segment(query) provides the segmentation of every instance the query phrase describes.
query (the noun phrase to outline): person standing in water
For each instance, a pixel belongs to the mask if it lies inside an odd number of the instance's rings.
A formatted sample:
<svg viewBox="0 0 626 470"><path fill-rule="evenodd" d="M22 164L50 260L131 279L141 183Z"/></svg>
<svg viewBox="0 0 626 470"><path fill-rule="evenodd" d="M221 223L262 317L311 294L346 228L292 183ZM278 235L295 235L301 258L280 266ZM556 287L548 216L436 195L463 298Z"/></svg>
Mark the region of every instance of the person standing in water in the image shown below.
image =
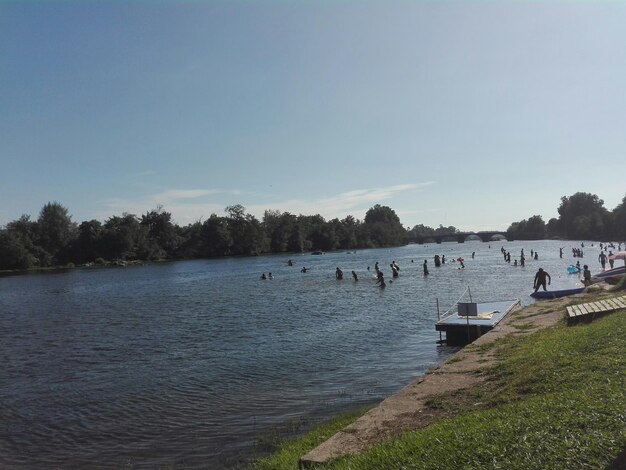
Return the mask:
<svg viewBox="0 0 626 470"><path fill-rule="evenodd" d="M583 283L586 287L592 284L591 277L591 273L588 267L588 265L584 265L583 268L584 268L583 273Z"/></svg>
<svg viewBox="0 0 626 470"><path fill-rule="evenodd" d="M427 260L425 260L423 266L424 275L428 275L429 273L427 264Z"/></svg>
<svg viewBox="0 0 626 470"><path fill-rule="evenodd" d="M342 270L338 267L336 269L336 279L338 280L342 280L343 278L343 274Z"/></svg>
<svg viewBox="0 0 626 470"><path fill-rule="evenodd" d="M549 286L551 282L551 276L545 271L540 267L535 276L534 281L534 288L536 293L540 287L543 287L543 291L547 291L546 284L546 278Z"/></svg>
<svg viewBox="0 0 626 470"><path fill-rule="evenodd" d="M352 273L352 278L353 276L354 281L358 281L358 278L356 273L354 270L350 273Z"/></svg>

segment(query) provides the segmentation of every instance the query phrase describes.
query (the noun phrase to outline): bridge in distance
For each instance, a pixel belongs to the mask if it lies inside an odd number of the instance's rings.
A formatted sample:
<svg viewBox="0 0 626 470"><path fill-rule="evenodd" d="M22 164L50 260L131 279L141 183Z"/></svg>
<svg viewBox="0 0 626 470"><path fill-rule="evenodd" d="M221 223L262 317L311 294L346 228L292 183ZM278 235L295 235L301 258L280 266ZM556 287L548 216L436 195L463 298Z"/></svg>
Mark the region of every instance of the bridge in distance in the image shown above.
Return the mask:
<svg viewBox="0 0 626 470"><path fill-rule="evenodd" d="M473 236L477 236L484 242L503 240L511 241L508 236L506 231L479 231L475 232L459 232L452 234L425 236L424 237L418 236L414 239L416 243L420 244L436 242L438 245L444 241L456 241L459 243L463 243L468 240L469 237Z"/></svg>

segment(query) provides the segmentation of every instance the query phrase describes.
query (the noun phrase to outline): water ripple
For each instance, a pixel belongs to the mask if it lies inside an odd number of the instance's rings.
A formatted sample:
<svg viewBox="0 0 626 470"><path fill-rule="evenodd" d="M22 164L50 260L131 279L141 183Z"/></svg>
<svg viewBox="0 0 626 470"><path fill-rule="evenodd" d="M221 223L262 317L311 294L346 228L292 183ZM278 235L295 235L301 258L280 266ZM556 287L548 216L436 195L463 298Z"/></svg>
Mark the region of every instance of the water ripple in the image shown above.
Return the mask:
<svg viewBox="0 0 626 470"><path fill-rule="evenodd" d="M286 256L172 263L122 269L96 269L0 278L0 465L9 468L87 468L96 465L103 468L177 466L193 468L226 468L239 465L241 456L254 454L257 436L296 422L312 423L343 408L380 400L446 357L452 350L435 345L435 296L448 308L470 280L476 296L488 301L498 297L527 296L537 265L514 269L502 262L499 250L483 244L446 244L437 246L412 246L389 250L360 250L355 256L342 253L297 257L296 267L287 267ZM558 260L558 242L526 242L523 246L546 254L541 266L551 272L553 286L571 287L578 280L564 273L569 260ZM384 267L394 258L401 266L401 276L383 290L377 288L369 267L379 260ZM437 253L466 258L466 270L458 270L451 262L424 278L420 261ZM359 282L334 280L335 266L359 272ZM259 274L272 271L274 281L259 281ZM302 263L311 268L308 274L299 273ZM512 253L523 245L508 244ZM470 261L470 251L477 251L476 261Z"/></svg>

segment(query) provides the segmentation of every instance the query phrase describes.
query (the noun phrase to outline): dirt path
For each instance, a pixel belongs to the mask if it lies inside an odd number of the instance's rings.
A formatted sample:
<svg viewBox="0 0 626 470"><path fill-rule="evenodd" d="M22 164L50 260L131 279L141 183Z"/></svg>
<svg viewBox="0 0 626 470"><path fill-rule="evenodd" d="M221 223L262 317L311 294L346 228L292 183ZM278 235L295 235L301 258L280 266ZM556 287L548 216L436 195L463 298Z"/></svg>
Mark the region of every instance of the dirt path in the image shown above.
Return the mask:
<svg viewBox="0 0 626 470"><path fill-rule="evenodd" d="M506 335L526 335L554 325L565 316L565 306L586 301L594 294L584 294L553 300L539 302L510 314L495 328L458 352L455 356L439 367L430 371L385 400L356 421L301 458L301 467L322 463L345 455L363 452L373 445L400 434L425 427L434 422L447 416L444 411L426 406L427 401L439 396L474 386L486 380L480 371L495 364L496 359L492 348L480 348Z"/></svg>

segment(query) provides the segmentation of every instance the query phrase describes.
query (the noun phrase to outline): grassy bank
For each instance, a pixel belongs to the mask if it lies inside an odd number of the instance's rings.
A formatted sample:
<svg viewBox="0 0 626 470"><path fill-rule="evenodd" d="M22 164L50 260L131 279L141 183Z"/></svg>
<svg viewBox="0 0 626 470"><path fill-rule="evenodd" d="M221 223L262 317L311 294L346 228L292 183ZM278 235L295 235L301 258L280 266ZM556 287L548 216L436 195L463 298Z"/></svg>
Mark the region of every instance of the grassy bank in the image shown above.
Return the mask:
<svg viewBox="0 0 626 470"><path fill-rule="evenodd" d="M568 327L561 321L557 326L523 337L506 337L477 350L483 353L497 353L497 366L481 371L489 379L479 386L435 398L429 402L429 406L444 410L450 418L376 447L363 454L345 458L327 465L323 468L348 469L422 468L426 469L457 468L557 469L608 468L626 444L626 313L621 311L588 324ZM295 469L300 456L318 444L308 435L293 442L285 443L278 453L256 464L258 469Z"/></svg>

